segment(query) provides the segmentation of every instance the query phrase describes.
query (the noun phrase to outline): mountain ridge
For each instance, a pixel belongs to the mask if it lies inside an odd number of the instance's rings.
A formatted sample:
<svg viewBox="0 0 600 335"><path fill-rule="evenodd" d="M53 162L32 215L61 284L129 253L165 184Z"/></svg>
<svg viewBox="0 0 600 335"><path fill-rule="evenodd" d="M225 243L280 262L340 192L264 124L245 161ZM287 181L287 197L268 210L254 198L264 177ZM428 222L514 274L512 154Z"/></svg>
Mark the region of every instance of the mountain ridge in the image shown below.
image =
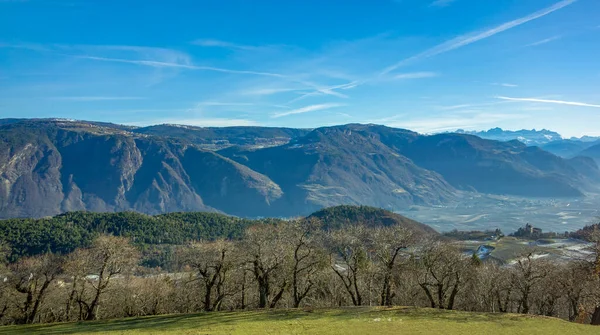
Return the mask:
<svg viewBox="0 0 600 335"><path fill-rule="evenodd" d="M305 215L325 207L348 204L374 206L396 211L414 205L443 205L456 199L457 190L525 196L558 197L582 196L597 189L600 178L597 163L587 158L563 159L536 147L529 147L518 141L500 142L463 134L422 135L408 130L369 124L352 124L299 130L290 128L247 127L207 128L195 127L183 128L169 126L158 128L120 126L115 124L58 119L0 120L0 217L46 216L74 210L111 211L132 210L150 214L183 211L213 211L248 217ZM223 146L215 146L213 141L227 141Z"/></svg>

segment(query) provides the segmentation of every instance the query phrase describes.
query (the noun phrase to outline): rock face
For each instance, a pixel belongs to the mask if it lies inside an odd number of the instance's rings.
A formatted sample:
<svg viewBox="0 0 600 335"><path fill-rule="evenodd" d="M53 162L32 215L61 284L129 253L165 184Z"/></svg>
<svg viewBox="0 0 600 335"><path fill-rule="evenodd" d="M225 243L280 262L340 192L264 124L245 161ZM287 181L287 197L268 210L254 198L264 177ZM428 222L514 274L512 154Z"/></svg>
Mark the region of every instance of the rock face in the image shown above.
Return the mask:
<svg viewBox="0 0 600 335"><path fill-rule="evenodd" d="M294 213L298 209L308 208L312 211L320 208L342 204L362 204L391 209L396 209L413 204L431 205L443 203L453 197L454 189L438 174L415 165L412 161L380 141L376 133L361 125L350 125L316 129L305 136L292 141L287 145L257 150L224 150L220 153L248 166L252 169L268 176L282 188L284 195L278 203L282 211Z"/></svg>
<svg viewBox="0 0 600 335"><path fill-rule="evenodd" d="M111 211L132 210L152 214L179 211L218 211L239 216L283 216L306 215L323 207L345 204L361 204L396 210L413 204L438 205L454 199L457 189L487 193L556 197L581 196L583 192L593 190L600 181L598 167L593 160L581 157L566 160L535 147L528 147L518 141L500 142L463 134L445 134L425 136L406 130L373 125L354 124L308 130L251 127L211 128L168 126L137 128L104 123L62 120L13 120L0 120L0 218L46 216L74 210Z"/></svg>
<svg viewBox="0 0 600 335"><path fill-rule="evenodd" d="M173 143L157 138L137 137L120 130L81 123L49 122L25 122L7 125L0 128L0 217L45 216L73 210L108 211L134 210L150 214L178 211L216 211L221 209L237 215L257 215L266 210L272 201L281 196L280 188L268 178L220 155L191 146Z"/></svg>

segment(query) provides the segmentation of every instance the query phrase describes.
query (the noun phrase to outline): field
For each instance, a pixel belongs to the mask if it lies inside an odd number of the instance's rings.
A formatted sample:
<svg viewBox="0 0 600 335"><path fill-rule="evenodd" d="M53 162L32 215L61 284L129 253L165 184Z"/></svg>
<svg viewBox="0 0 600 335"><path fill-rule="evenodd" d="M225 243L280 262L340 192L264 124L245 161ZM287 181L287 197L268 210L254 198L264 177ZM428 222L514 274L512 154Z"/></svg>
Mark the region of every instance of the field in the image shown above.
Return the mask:
<svg viewBox="0 0 600 335"><path fill-rule="evenodd" d="M82 323L69 323L46 325L0 327L0 334L165 334L545 334L600 334L600 327L570 323L559 319L527 315L474 313L439 310L395 307L391 308L378 308L363 307L353 308L302 310L247 311L243 312L222 312L198 314L158 316Z"/></svg>
<svg viewBox="0 0 600 335"><path fill-rule="evenodd" d="M483 230L500 228L506 235L513 232L529 223L545 232L553 231L555 232L574 231L586 225L595 223L600 214L598 207L600 196L591 194L583 198L558 199L546 198L526 198L506 196L490 195L462 192L462 196L455 203L443 206L414 206L410 209L397 212L412 219L429 225L441 232L449 231L455 229L467 231L474 230Z"/></svg>

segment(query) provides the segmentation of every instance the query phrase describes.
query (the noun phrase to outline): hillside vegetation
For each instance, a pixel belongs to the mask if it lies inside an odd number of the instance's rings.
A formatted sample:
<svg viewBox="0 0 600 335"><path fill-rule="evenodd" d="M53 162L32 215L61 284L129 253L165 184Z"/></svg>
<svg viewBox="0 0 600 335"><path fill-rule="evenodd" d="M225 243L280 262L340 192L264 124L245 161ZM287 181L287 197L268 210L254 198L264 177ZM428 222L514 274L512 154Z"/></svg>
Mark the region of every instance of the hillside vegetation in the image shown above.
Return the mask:
<svg viewBox="0 0 600 335"><path fill-rule="evenodd" d="M422 232L431 235L437 235L437 232L429 226L410 219L398 214L378 208L366 206L357 206L341 205L320 210L307 217L314 218L322 222L324 229L341 229L359 223L371 227L377 227L399 225L409 228L414 231Z"/></svg>
<svg viewBox="0 0 600 335"><path fill-rule="evenodd" d="M79 211L61 214L50 218L36 219L12 219L0 220L0 239L12 247L9 260L15 261L22 257L41 254L49 251L53 253L66 254L82 247L88 247L99 234L108 234L130 238L134 244L156 250L155 246L162 248L166 245L180 245L190 241L225 239L238 239L242 237L247 227L257 224L267 224L281 222L281 219L271 218L252 220L208 212L179 212L152 216L133 212L103 213L83 212ZM437 232L428 226L389 211L366 206L338 206L318 211L308 217L320 219L326 229L333 228L338 229L357 224L367 224L371 226L385 226L399 224L413 230L437 236Z"/></svg>
<svg viewBox="0 0 600 335"><path fill-rule="evenodd" d="M275 334L458 334L516 334L571 335L600 333L600 329L591 326L571 323L555 318L508 314L473 313L427 309L403 308L373 308L364 307L360 308L255 311L235 312L224 312L187 315L173 315L112 320L110 321L27 326L11 326L0 329L5 334L29 334L33 335L68 334L132 334Z"/></svg>

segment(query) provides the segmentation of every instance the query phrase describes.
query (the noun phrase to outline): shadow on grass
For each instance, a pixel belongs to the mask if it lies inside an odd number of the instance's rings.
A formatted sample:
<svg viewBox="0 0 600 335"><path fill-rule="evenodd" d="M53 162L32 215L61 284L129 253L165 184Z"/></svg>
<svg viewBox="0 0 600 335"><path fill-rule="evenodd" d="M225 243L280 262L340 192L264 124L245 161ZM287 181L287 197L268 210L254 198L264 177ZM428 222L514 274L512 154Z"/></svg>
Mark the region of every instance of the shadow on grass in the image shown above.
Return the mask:
<svg viewBox="0 0 600 335"><path fill-rule="evenodd" d="M192 314L180 314L119 319L84 322L21 326L0 327L0 334L67 334L86 333L135 330L142 331L146 329L154 331L169 330L184 330L198 328L209 328L213 326L228 326L242 325L246 322L261 322L295 320L301 318L311 318L318 319L324 316L320 313L315 313L299 310L283 310L265 311L259 310L253 311L219 312Z"/></svg>
<svg viewBox="0 0 600 335"><path fill-rule="evenodd" d="M217 326L243 327L246 322L265 323L265 328L269 322L306 321L328 319L332 321L343 321L353 319L371 320L377 318L388 318L419 321L425 321L438 320L446 322L465 323L492 322L503 327L518 326L524 321L531 318L525 315L490 313L474 313L433 309L408 307L346 307L334 309L289 309L218 312L194 314L183 314L143 317L100 321L26 326L12 326L0 329L0 333L13 334L63 334L115 332L133 330L139 331L150 330L157 333L162 330L183 331L192 329L207 330Z"/></svg>

